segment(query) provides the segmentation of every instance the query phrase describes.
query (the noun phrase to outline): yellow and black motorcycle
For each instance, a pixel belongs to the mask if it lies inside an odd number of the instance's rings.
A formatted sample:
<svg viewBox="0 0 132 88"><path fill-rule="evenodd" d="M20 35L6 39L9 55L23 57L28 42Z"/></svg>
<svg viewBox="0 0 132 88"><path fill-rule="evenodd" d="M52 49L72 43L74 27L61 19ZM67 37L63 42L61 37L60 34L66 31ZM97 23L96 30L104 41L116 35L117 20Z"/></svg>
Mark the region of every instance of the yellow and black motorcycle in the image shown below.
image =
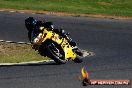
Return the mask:
<svg viewBox="0 0 132 88"><path fill-rule="evenodd" d="M37 44L37 48L36 48L39 52L41 55L45 54L49 56L51 58L57 63L59 64L63 64L67 62L65 61L69 61L71 60L77 63L83 62L82 61L81 54L79 53L81 53L77 47L77 49L73 49L73 48L68 41L66 37L61 36L57 33L55 32L51 29L46 28L42 27L40 27L40 30L43 30L43 32L40 39ZM32 46L34 46L33 44ZM35 45L36 47L36 44Z"/></svg>
<svg viewBox="0 0 132 88"><path fill-rule="evenodd" d="M63 64L67 62L65 61L73 61L77 63L83 62L82 61L82 57L81 59L82 54L80 49L78 48L73 47L67 38L68 37L65 37L54 31L53 32L53 28L46 28L42 26L41 27L40 25L39 30L41 30L41 33L36 37L40 40L35 44L32 44L32 48L33 46L35 50L39 50L38 51L41 55L45 55L49 57L55 61L55 62L59 64Z"/></svg>

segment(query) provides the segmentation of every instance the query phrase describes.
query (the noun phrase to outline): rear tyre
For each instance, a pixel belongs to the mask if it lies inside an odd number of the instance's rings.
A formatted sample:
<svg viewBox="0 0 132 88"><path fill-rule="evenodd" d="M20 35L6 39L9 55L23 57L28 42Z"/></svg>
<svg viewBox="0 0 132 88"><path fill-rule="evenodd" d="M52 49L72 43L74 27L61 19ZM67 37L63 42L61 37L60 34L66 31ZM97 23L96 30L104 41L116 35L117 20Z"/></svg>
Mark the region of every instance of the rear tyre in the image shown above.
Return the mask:
<svg viewBox="0 0 132 88"><path fill-rule="evenodd" d="M53 60L58 64L65 64L66 62L64 52L61 46L55 42L52 42L50 43L46 46L48 53Z"/></svg>

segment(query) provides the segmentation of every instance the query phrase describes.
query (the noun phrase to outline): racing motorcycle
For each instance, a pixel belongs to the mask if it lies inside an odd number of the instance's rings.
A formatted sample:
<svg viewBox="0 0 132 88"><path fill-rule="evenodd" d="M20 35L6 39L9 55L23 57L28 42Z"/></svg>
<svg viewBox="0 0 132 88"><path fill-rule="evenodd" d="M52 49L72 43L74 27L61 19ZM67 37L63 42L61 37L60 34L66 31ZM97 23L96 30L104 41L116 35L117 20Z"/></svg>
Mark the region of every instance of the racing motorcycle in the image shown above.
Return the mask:
<svg viewBox="0 0 132 88"><path fill-rule="evenodd" d="M32 44L33 47L35 47L36 51L37 49L39 53L44 56L45 55L46 55L52 59L57 63L59 64L63 64L67 62L68 61L73 61L77 63L81 63L82 61L82 54L81 50L77 47L76 43L74 41L74 47L72 46L73 44L71 45L67 38L67 37L62 36L58 33L54 31L52 30L54 29L48 28L40 27L40 30L43 30L43 32L41 36L38 36L40 40L38 41L37 46Z"/></svg>

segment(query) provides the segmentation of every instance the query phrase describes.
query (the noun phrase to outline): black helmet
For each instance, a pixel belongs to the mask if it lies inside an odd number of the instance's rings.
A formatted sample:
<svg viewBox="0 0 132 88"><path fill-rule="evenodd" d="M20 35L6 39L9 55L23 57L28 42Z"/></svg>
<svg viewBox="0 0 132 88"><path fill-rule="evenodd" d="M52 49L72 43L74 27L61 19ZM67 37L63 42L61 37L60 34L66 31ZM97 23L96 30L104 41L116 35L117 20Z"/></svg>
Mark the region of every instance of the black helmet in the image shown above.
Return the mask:
<svg viewBox="0 0 132 88"><path fill-rule="evenodd" d="M37 21L35 21L37 20L32 17L28 17L25 21L25 26L26 26L28 30L32 29L36 24Z"/></svg>

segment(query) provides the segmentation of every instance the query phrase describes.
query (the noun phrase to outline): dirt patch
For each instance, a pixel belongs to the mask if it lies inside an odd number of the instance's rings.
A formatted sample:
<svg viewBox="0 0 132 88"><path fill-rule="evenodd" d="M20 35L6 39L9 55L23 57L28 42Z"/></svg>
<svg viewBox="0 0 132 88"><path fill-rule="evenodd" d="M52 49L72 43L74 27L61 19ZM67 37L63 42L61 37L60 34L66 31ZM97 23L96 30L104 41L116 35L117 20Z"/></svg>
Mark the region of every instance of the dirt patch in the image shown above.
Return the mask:
<svg viewBox="0 0 132 88"><path fill-rule="evenodd" d="M32 49L31 45L26 44L22 44L12 43L0 42L0 63L18 63L25 62L34 61L49 60L49 58L42 56L39 54L38 53L38 52L33 49Z"/></svg>
<svg viewBox="0 0 132 88"><path fill-rule="evenodd" d="M0 42L0 55L4 54L7 55L12 54L10 53L15 53L19 51L27 51L32 50L30 45L24 44L8 43L4 42Z"/></svg>
<svg viewBox="0 0 132 88"><path fill-rule="evenodd" d="M102 14L98 15L99 14L77 14L64 12L60 12L50 11L36 10L23 10L9 9L0 9L0 11L10 11L15 12L26 13L30 13L43 14L51 15L64 16L74 16L79 17L80 16L87 17L91 17L104 18L116 19L127 20L132 20L132 17L124 16L114 16ZM106 4L108 5L108 3L99 3L105 5L103 4L107 5Z"/></svg>

